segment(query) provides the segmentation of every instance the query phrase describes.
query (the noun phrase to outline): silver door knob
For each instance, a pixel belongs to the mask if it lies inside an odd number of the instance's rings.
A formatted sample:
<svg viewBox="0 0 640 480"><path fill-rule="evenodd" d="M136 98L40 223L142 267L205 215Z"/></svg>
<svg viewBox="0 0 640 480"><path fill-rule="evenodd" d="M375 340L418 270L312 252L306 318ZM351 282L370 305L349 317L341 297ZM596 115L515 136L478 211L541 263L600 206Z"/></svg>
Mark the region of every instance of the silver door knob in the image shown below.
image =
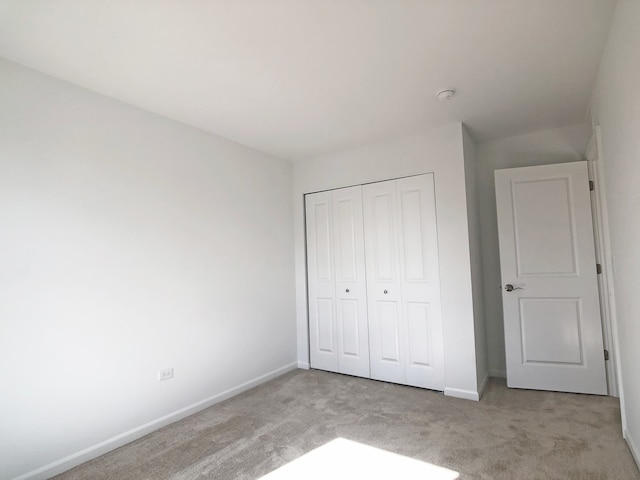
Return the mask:
<svg viewBox="0 0 640 480"><path fill-rule="evenodd" d="M389 292L386 290L384 290L383 293L386 294Z"/></svg>
<svg viewBox="0 0 640 480"><path fill-rule="evenodd" d="M524 289L521 287L515 287L511 284L507 284L505 285L505 289L507 292L511 292L514 290Z"/></svg>

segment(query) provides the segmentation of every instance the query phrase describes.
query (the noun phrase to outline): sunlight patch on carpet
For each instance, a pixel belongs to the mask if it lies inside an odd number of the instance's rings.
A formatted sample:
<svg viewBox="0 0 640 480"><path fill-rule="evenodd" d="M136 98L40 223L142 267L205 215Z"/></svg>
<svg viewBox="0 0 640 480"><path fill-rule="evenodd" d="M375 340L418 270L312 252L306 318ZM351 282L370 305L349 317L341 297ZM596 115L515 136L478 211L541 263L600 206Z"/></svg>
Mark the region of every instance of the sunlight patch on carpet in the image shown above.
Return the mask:
<svg viewBox="0 0 640 480"><path fill-rule="evenodd" d="M294 480L333 479L331 480L362 478L373 480L400 478L404 480L454 480L460 477L458 472L425 462L342 438L337 438L260 478L260 480Z"/></svg>

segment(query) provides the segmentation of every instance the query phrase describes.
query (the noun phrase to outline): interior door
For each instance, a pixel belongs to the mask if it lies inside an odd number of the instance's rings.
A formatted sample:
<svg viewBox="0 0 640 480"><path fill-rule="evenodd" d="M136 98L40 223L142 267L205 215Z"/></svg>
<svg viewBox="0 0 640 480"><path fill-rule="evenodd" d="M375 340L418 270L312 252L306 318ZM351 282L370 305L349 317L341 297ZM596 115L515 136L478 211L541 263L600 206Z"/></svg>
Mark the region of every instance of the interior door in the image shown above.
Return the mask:
<svg viewBox="0 0 640 480"><path fill-rule="evenodd" d="M331 192L321 192L306 196L307 242L309 312L310 342L310 361L312 367L330 371L338 372L338 359L334 259L333 236L333 213Z"/></svg>
<svg viewBox="0 0 640 480"><path fill-rule="evenodd" d="M399 252L396 184L394 180L374 183L363 186L365 236L366 240L367 288L369 325L371 378L399 383L406 383L404 343L405 342L402 313L402 303Z"/></svg>
<svg viewBox="0 0 640 480"><path fill-rule="evenodd" d="M336 314L338 357L338 368L340 373L366 377L370 377L369 361L368 324L367 315L363 220L361 186L332 190L334 249Z"/></svg>
<svg viewBox="0 0 640 480"><path fill-rule="evenodd" d="M363 186L367 287L371 368L371 378L421 387L442 390L444 383L444 362L439 280L434 182L432 173L390 181L370 184Z"/></svg>
<svg viewBox="0 0 640 480"><path fill-rule="evenodd" d="M357 186L306 195L307 255L309 315L310 360L312 368L366 377L370 377L367 309L361 187Z"/></svg>
<svg viewBox="0 0 640 480"><path fill-rule="evenodd" d="M596 394L607 394L597 279L587 166L585 161L560 164L499 170L495 173L507 369L507 382L509 387Z"/></svg>
<svg viewBox="0 0 640 480"><path fill-rule="evenodd" d="M406 384L438 390L442 390L444 385L444 354L440 299L440 285L435 202L435 189L433 173L396 180L398 207L399 258L402 296L402 310L405 328L404 335Z"/></svg>

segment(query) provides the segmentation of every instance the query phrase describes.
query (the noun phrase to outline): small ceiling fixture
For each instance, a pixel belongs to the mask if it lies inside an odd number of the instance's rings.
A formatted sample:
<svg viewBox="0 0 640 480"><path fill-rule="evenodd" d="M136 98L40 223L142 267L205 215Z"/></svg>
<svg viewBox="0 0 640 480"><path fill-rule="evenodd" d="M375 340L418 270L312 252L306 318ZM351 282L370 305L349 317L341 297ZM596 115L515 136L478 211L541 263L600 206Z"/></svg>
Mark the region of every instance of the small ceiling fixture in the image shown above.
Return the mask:
<svg viewBox="0 0 640 480"><path fill-rule="evenodd" d="M436 94L438 99L442 101L446 100L450 100L454 97L455 93L456 93L454 89L445 89L440 91Z"/></svg>

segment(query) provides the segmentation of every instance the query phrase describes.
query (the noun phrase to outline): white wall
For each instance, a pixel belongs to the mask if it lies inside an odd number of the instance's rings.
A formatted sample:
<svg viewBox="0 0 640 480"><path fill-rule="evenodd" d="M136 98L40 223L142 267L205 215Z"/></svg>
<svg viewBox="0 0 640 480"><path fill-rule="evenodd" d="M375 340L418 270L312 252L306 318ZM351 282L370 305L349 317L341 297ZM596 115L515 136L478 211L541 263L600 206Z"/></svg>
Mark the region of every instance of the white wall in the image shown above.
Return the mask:
<svg viewBox="0 0 640 480"><path fill-rule="evenodd" d="M506 377L506 372L504 335L501 292L500 288L501 282L494 177L494 170L498 169L566 162L584 160L589 134L588 126L583 124L543 131L479 144L476 149L478 182L478 195L480 210L480 223L484 277L485 313L486 317L489 370L492 376Z"/></svg>
<svg viewBox="0 0 640 480"><path fill-rule="evenodd" d="M292 165L192 128L0 60L0 362L0 479L28 476L44 478L212 402L251 383L294 367L296 361L293 270ZM175 379L158 383L156 376L159 368L174 367Z"/></svg>
<svg viewBox="0 0 640 480"><path fill-rule="evenodd" d="M595 122L600 124L602 135L602 158L605 174L611 244L614 266L613 279L616 299L619 377L622 381L621 398L624 434L634 454L636 461L640 466L640 376L637 371L640 366L640 304L637 299L640 288L640 216L637 211L640 200L640 96L638 92L640 78L640 2L636 0L619 0L592 100L592 110Z"/></svg>
<svg viewBox="0 0 640 480"><path fill-rule="evenodd" d="M294 207L296 290L296 312L298 331L298 359L301 366L308 365L308 341L303 198L306 193L424 173L435 172L436 203L441 279L441 290L445 343L445 394L473 398L478 396L469 243L463 150L462 124L453 124L435 130L377 143L319 158L312 161L294 163Z"/></svg>
<svg viewBox="0 0 640 480"><path fill-rule="evenodd" d="M477 185L478 181L477 172L476 146L467 129L463 127L464 164L467 208L469 231L469 239L471 266L473 306L474 317L477 381L479 392L483 390L489 377L488 366L488 359L486 335L486 324L484 308L483 262L482 257L478 193Z"/></svg>

